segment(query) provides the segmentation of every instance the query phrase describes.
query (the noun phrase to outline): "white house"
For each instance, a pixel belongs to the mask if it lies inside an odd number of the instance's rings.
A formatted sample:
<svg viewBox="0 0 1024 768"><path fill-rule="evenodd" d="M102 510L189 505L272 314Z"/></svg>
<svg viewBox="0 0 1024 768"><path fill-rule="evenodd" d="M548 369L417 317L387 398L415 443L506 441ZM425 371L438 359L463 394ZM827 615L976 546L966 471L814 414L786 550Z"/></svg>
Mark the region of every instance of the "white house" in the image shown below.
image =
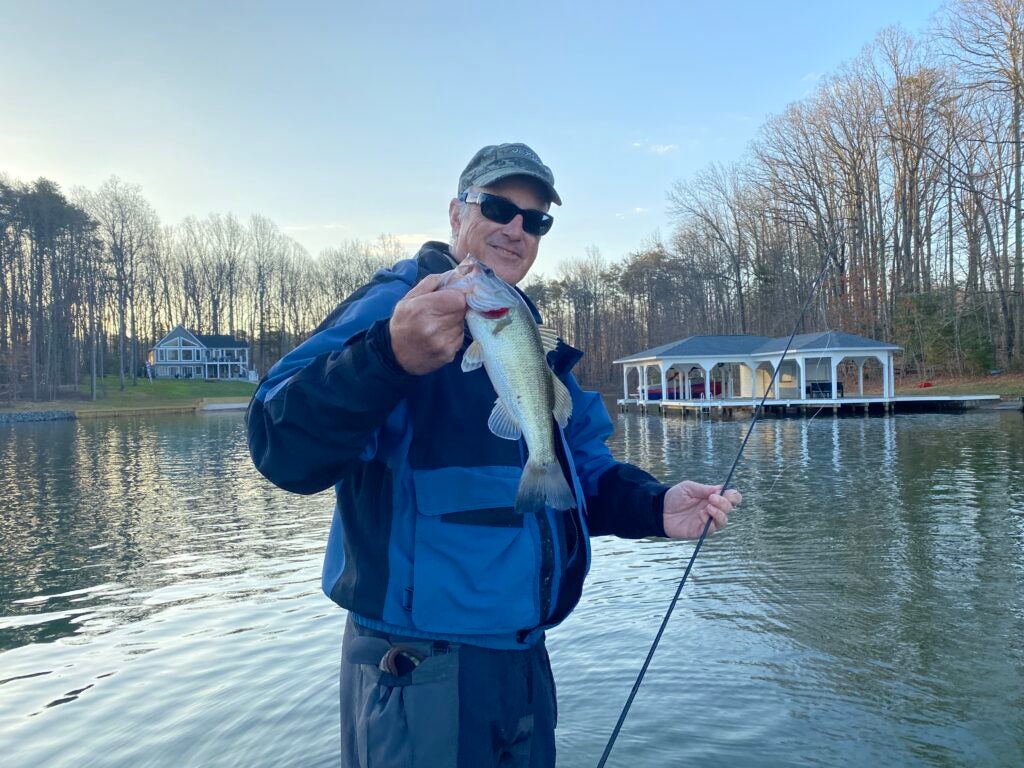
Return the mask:
<svg viewBox="0 0 1024 768"><path fill-rule="evenodd" d="M149 353L147 359L155 377L214 379L253 379L256 373L249 369L249 345L228 335L206 335L193 333L179 324L157 343Z"/></svg>

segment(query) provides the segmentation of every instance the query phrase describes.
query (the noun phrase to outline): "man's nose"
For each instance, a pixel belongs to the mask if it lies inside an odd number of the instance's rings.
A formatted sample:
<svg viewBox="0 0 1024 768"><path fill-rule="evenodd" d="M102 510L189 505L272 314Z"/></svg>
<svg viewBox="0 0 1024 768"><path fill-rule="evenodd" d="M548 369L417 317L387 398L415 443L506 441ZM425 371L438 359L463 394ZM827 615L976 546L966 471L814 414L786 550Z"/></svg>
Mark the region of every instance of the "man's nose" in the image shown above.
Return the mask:
<svg viewBox="0 0 1024 768"><path fill-rule="evenodd" d="M523 214L518 214L502 228L503 233L514 239L520 239L524 236L523 223Z"/></svg>

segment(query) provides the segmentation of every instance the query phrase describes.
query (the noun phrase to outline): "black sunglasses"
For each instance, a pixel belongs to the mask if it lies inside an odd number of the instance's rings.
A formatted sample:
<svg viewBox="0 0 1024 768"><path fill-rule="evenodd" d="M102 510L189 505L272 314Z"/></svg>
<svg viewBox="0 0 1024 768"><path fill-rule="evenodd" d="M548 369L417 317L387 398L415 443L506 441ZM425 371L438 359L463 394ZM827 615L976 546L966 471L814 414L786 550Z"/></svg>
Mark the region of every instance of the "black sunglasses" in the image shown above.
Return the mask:
<svg viewBox="0 0 1024 768"><path fill-rule="evenodd" d="M524 231L532 235L540 237L544 235L550 230L554 220L552 216L545 212L533 209L522 209L507 199L499 196L483 192L466 192L460 198L465 202L478 204L484 217L494 222L502 224L509 224L517 215L522 215L522 226Z"/></svg>

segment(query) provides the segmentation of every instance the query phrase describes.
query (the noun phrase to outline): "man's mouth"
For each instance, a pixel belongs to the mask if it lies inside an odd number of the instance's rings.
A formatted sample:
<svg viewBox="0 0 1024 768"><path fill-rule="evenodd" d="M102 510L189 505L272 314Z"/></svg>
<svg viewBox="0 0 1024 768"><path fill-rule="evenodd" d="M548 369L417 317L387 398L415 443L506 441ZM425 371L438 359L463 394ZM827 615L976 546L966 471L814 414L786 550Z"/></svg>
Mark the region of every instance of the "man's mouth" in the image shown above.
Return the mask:
<svg viewBox="0 0 1024 768"><path fill-rule="evenodd" d="M509 256L513 258L520 258L520 254L517 252L496 244L492 244L492 247L498 251Z"/></svg>

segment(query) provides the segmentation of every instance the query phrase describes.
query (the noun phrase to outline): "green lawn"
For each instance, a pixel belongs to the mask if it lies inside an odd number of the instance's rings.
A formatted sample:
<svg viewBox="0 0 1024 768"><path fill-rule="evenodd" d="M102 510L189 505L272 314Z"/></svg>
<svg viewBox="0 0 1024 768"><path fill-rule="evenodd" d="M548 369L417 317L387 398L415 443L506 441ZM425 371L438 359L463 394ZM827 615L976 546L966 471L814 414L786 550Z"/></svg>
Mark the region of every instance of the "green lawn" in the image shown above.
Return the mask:
<svg viewBox="0 0 1024 768"><path fill-rule="evenodd" d="M1024 396L1024 374L1007 373L995 376L988 376L959 379L943 379L939 378L923 379L905 379L896 383L896 394L902 396L953 395L998 394L1004 399L1018 399ZM924 381L930 381L934 386L924 387L917 386Z"/></svg>
<svg viewBox="0 0 1024 768"><path fill-rule="evenodd" d="M21 411L92 410L127 410L154 408L195 407L201 399L228 402L242 402L248 400L255 391L256 385L245 381L228 381L185 379L139 379L134 387L127 379L124 391L119 391L119 378L108 376L99 383L96 401L90 399L88 382L80 388L77 396L66 396L58 400L43 402L29 402L21 401L3 404L0 409Z"/></svg>

